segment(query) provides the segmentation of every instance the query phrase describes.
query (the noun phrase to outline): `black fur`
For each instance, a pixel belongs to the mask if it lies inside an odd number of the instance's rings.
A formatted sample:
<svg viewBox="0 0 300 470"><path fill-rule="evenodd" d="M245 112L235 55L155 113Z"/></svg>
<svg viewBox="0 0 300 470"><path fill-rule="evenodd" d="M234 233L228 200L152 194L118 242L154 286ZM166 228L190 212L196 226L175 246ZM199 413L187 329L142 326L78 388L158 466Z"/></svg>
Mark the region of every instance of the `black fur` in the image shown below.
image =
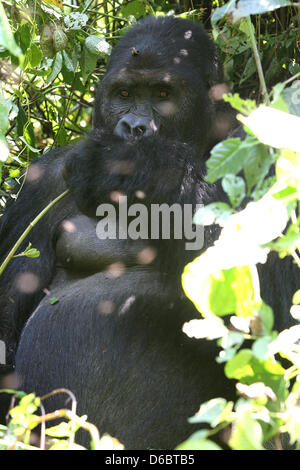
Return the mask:
<svg viewBox="0 0 300 470"><path fill-rule="evenodd" d="M30 242L41 252L39 259L17 258L12 260L1 279L0 300L2 308L0 332L9 352L7 362L13 366L17 342L16 368L21 389L41 395L60 387L69 388L77 397L79 414L87 414L89 420L98 426L101 433L107 432L119 438L127 448L172 448L194 431L186 419L196 412L201 402L220 396L230 399L234 397L232 384L225 380L223 368L214 361L217 351L215 343L188 339L181 330L183 323L198 316L192 304L183 294L180 284L180 276L184 265L200 253L186 250L185 239L131 240L99 240L96 236L95 210L99 204L115 202L112 194L126 194L129 204L140 202L150 208L152 204L205 204L226 198L218 185L209 185L204 180L205 161L211 145L222 137L215 130L219 107L209 99L210 85L223 81L222 70L214 47L200 26L188 21L168 18L150 18L134 27L120 42L112 54L107 73L100 86L95 103L95 129L87 139L76 147L59 149L44 156L29 169L29 176L16 202L12 203L1 220L0 234L1 240L0 255L2 259L31 220L52 200L68 187L71 193L51 210L33 230L21 250ZM295 281L291 280L288 294L285 283L283 293L268 285L277 286L282 271L277 264L263 267L265 295L274 307L287 304ZM154 92L150 95L151 81L154 77L167 84L170 91L170 105L163 109ZM130 92L137 92L137 98L122 101L115 90L115 82L123 79L125 88L132 81ZM39 283L32 292L25 293L19 278L25 272L35 275ZM219 229L213 226L206 229L204 250L217 238ZM65 400L59 396L45 402L47 410L66 406ZM139 139L124 135L132 125L146 133ZM141 253L150 248L154 256L149 260L141 260ZM229 113L225 116L232 129L233 117ZM58 302L50 305L49 296L57 298ZM87 435L81 435L80 442L87 443ZM139 52L132 55L132 47Z"/></svg>

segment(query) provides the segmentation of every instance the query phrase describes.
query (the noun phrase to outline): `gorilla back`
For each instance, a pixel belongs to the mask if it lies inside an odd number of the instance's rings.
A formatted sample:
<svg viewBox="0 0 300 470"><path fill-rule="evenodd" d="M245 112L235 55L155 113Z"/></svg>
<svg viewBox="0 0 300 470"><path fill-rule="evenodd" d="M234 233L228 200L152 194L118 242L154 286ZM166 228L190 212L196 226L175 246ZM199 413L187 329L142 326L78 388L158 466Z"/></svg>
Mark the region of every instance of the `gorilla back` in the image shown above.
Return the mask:
<svg viewBox="0 0 300 470"><path fill-rule="evenodd" d="M26 182L18 199L9 207L1 221L1 258L5 254L32 219L52 200L68 187L71 193L51 210L31 232L30 241L40 252L39 259L15 258L8 266L1 279L0 300L3 307L1 315L1 333L13 362L15 345L19 342L16 358L16 368L22 390L42 395L61 387L71 389L78 401L78 414L88 414L88 419L99 427L101 433L107 432L121 440L127 448L172 448L194 431L186 419L196 412L201 402L220 396L230 399L233 395L232 386L225 381L223 370L215 361L216 349L213 343L189 339L181 332L182 324L198 315L189 300L184 297L180 285L180 275L185 264L199 254L186 248L186 240L175 235L176 220L171 221L168 238L159 229L154 237L124 237L119 217L106 218L111 232L119 235L99 237L97 209L112 207L119 214L119 203L125 196L131 211L127 220L132 223L139 203L149 212L153 204L183 207L225 199L218 185L208 185L203 178L204 163L211 145L225 136L219 133L218 118L224 118L227 132L236 123L230 113L225 115L209 97L209 87L223 80L222 71L214 46L200 26L186 20L166 18L147 18L125 35L112 53L107 72L100 85L95 102L95 128L91 136L74 148L65 148L49 153L30 166ZM45 402L47 411L64 407L65 401L58 395ZM204 249L214 241L219 231L210 226L204 233ZM151 227L151 217L142 220ZM49 290L56 303L49 302ZM81 442L87 443L87 436L82 435ZM20 342L17 334L22 329Z"/></svg>

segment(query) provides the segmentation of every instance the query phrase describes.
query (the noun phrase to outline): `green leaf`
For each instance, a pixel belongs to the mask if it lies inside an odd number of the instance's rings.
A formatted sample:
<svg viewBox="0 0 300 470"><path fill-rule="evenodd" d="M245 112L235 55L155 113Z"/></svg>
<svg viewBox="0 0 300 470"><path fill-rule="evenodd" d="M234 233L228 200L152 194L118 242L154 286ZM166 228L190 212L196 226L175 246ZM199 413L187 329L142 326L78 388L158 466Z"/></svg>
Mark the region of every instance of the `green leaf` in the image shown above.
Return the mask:
<svg viewBox="0 0 300 470"><path fill-rule="evenodd" d="M277 148L286 148L296 152L300 152L300 143L298 138L300 127L300 117L272 108L267 106L261 105L247 117L240 115L240 119L262 143Z"/></svg>
<svg viewBox="0 0 300 470"><path fill-rule="evenodd" d="M9 155L9 150L7 142L5 137L0 131L0 183L1 181L1 173L2 163L6 161Z"/></svg>
<svg viewBox="0 0 300 470"><path fill-rule="evenodd" d="M176 450L223 450L219 446L212 441L206 438L206 437L208 433L206 430L201 430L196 432L185 441L176 447Z"/></svg>
<svg viewBox="0 0 300 470"><path fill-rule="evenodd" d="M28 147L31 152L35 153L39 153L40 151L40 150L35 148L29 144L24 136L21 136L19 137L22 142Z"/></svg>
<svg viewBox="0 0 300 470"><path fill-rule="evenodd" d="M63 62L63 57L61 52L58 52L55 57L53 63L51 72L48 76L47 79L47 83L51 83L57 76L61 71Z"/></svg>
<svg viewBox="0 0 300 470"><path fill-rule="evenodd" d="M297 290L293 296L293 301L292 299L293 304L300 304L300 290Z"/></svg>
<svg viewBox="0 0 300 470"><path fill-rule="evenodd" d="M31 29L28 23L25 23L19 27L15 34L16 41L17 41L21 48L23 53L25 54L30 45L32 37L31 30Z"/></svg>
<svg viewBox="0 0 300 470"><path fill-rule="evenodd" d="M224 225L229 216L233 213L232 209L227 203L221 202L215 202L217 203L212 203L198 210L195 215L193 221L196 224L203 225L203 226L215 224L216 223L220 225Z"/></svg>
<svg viewBox="0 0 300 470"><path fill-rule="evenodd" d="M231 203L234 208L238 207L242 202L246 195L246 187L244 179L241 177L230 174L227 174L222 180L222 186L224 190L227 194Z"/></svg>
<svg viewBox="0 0 300 470"><path fill-rule="evenodd" d="M132 1L126 5L121 7L120 12L120 14L124 17L135 16L133 17L138 18L146 15L147 11L146 6L146 2L142 0L134 0Z"/></svg>
<svg viewBox="0 0 300 470"><path fill-rule="evenodd" d="M237 93L231 94L232 93L228 93L224 95L223 96L224 101L230 103L231 106L238 111L244 114L249 114L257 108L255 100L245 99L241 98Z"/></svg>
<svg viewBox="0 0 300 470"><path fill-rule="evenodd" d="M96 67L98 56L94 54L91 54L88 49L84 46L83 49L80 59L80 63L81 67L82 77L84 81L85 82L91 73L93 73Z"/></svg>
<svg viewBox="0 0 300 470"><path fill-rule="evenodd" d="M66 27L70 30L81 30L86 24L89 18L86 14L77 12L73 12L66 16L65 15L64 22Z"/></svg>
<svg viewBox="0 0 300 470"><path fill-rule="evenodd" d="M247 184L248 191L247 195L250 196L251 189L255 186L260 187L263 182L265 177L268 173L271 166L274 161L274 159L266 146L262 144L258 144L247 148L245 157L244 170L245 177Z"/></svg>
<svg viewBox="0 0 300 470"><path fill-rule="evenodd" d="M4 46L10 53L20 58L22 55L22 51L16 43L12 32L2 3L0 1L0 45Z"/></svg>
<svg viewBox="0 0 300 470"><path fill-rule="evenodd" d="M252 350L256 358L262 360L267 359L271 357L271 355L268 351L268 347L271 342L272 342L274 338L270 336L263 336L255 341L252 346Z"/></svg>
<svg viewBox="0 0 300 470"><path fill-rule="evenodd" d="M69 437L74 434L72 433L70 429L70 423L64 422L61 423L57 425L46 429L45 434L46 432L46 435L54 437L60 437L58 438L65 437Z"/></svg>
<svg viewBox="0 0 300 470"><path fill-rule="evenodd" d="M64 64L67 70L67 71L75 73L76 71L76 67L75 67L73 62L71 58L70 58L68 54L64 49L62 53L63 54L63 58Z"/></svg>
<svg viewBox="0 0 300 470"><path fill-rule="evenodd" d="M247 150L255 145L252 138L248 138L242 142L239 138L231 138L219 143L212 149L210 158L207 162L207 168L208 170L206 179L210 184L225 176L229 173L235 175L240 172L244 165L244 162L247 155Z"/></svg>
<svg viewBox="0 0 300 470"><path fill-rule="evenodd" d="M32 123L28 120L28 117L21 105L20 105L16 123L17 134L20 138L30 150L34 154L38 153L40 151L39 150L35 148L36 144L35 136L33 127Z"/></svg>
<svg viewBox="0 0 300 470"><path fill-rule="evenodd" d="M235 4L236 2L235 0L231 0L223 6L214 10L211 18L211 22L213 27L217 22L225 17L231 13L232 13L235 8Z"/></svg>
<svg viewBox="0 0 300 470"><path fill-rule="evenodd" d="M220 423L220 419L223 413L227 406L227 401L222 398L215 398L201 405L199 411L192 417L188 419L188 423L207 423L214 427Z"/></svg>
<svg viewBox="0 0 300 470"><path fill-rule="evenodd" d="M242 18L252 15L262 14L268 12L272 11L279 8L292 5L291 1L287 0L251 0L251 2L248 0L239 0L238 4L238 8L233 11L233 15L234 21L238 21Z"/></svg>
<svg viewBox="0 0 300 470"><path fill-rule="evenodd" d="M278 400L267 405L275 411L280 406L280 402L286 398L287 391L286 387L287 383L285 377L284 378L285 371L281 365L272 358L262 360L257 358L252 350L244 349L237 353L234 357L227 362L225 366L225 373L228 378L235 379L244 384L250 385L251 383L262 382L272 389ZM273 342L269 344L270 347L274 343L274 348L278 343Z"/></svg>
<svg viewBox="0 0 300 470"><path fill-rule="evenodd" d="M12 106L12 102L11 99L7 99L0 95L0 132L5 133L8 127L9 121L9 114Z"/></svg>
<svg viewBox="0 0 300 470"><path fill-rule="evenodd" d="M257 420L253 419L251 415L251 411L249 411L244 413L240 416L236 420L233 425L231 436L229 442L230 447L235 450L264 450L262 445L263 435L261 426Z"/></svg>
<svg viewBox="0 0 300 470"><path fill-rule="evenodd" d="M56 297L52 297L49 299L49 303L52 305L53 305L59 302L59 298L58 300Z"/></svg>
<svg viewBox="0 0 300 470"><path fill-rule="evenodd" d="M282 96L288 108L288 111L292 114L297 115L295 116L300 116L300 80L296 80L290 87L284 89L282 93Z"/></svg>
<svg viewBox="0 0 300 470"><path fill-rule="evenodd" d="M109 55L111 51L111 47L109 43L103 38L93 35L86 37L85 44L85 46L89 53L93 55L100 56L102 56Z"/></svg>
<svg viewBox="0 0 300 470"><path fill-rule="evenodd" d="M33 68L37 67L40 63L43 57L42 51L41 50L36 44L32 43L30 48L29 55L29 62L31 67Z"/></svg>

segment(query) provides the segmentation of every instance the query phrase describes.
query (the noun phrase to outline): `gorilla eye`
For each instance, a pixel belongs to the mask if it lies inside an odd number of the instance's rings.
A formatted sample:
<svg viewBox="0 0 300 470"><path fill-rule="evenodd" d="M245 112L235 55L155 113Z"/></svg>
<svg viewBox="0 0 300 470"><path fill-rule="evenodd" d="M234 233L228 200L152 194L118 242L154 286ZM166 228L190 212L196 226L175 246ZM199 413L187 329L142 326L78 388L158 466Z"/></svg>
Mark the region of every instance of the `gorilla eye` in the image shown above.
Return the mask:
<svg viewBox="0 0 300 470"><path fill-rule="evenodd" d="M165 99L169 97L169 92L166 90L160 90L159 95L160 98Z"/></svg>
<svg viewBox="0 0 300 470"><path fill-rule="evenodd" d="M120 96L124 98L125 98L129 97L129 93L128 90L124 90L126 89L120 91Z"/></svg>

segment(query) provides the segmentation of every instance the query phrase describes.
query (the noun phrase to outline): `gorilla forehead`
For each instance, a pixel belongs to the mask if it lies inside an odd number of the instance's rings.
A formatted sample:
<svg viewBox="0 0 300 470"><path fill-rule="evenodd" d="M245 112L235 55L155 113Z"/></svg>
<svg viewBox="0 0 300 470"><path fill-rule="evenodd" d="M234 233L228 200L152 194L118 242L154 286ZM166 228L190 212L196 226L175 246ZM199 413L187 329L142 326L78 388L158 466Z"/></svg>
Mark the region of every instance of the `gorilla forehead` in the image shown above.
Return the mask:
<svg viewBox="0 0 300 470"><path fill-rule="evenodd" d="M112 53L108 66L108 73L123 69L136 70L162 70L167 68L171 72L185 74L193 74L197 72L205 73L206 62L216 55L215 47L201 26L188 20L171 17L148 17L137 24L125 35L115 47ZM188 63L188 68L184 67Z"/></svg>

